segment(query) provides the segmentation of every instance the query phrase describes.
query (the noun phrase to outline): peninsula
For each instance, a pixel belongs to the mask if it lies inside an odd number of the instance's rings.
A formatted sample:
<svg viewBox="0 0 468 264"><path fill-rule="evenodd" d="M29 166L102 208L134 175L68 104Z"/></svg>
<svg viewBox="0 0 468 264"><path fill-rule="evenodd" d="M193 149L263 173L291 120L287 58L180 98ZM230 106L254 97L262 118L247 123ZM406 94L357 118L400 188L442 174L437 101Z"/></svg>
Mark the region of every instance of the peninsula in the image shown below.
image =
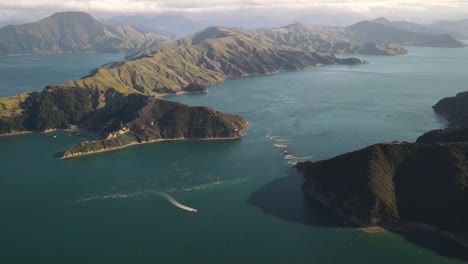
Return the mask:
<svg viewBox="0 0 468 264"><path fill-rule="evenodd" d="M83 142L65 151L62 158L68 158L119 149L137 144L174 140L199 139L235 139L243 136L248 123L243 117L225 114L205 107L191 107L161 99L163 95L190 92L204 92L206 86L223 82L226 78L245 76L256 74L269 74L287 70L298 70L319 65L342 64L360 64L361 60L352 58L346 59L338 58L333 55L307 51L273 42L268 38L262 38L243 30L211 27L171 45L141 54L130 60L103 65L81 79L46 88L41 92L27 93L0 99L0 134L8 135L30 131L47 131L68 128L73 125L93 132L98 135L98 140Z"/></svg>
<svg viewBox="0 0 468 264"><path fill-rule="evenodd" d="M468 141L466 124L468 124L468 93L461 93L455 97L443 99L433 107L436 112L447 117L450 123L447 129L430 131L419 138L416 143L397 142L376 144L366 148L323 161L298 163L296 167L305 177L303 188L304 192L340 215L365 228L380 227L392 230L410 227L418 227L441 234L468 246L468 174Z"/></svg>

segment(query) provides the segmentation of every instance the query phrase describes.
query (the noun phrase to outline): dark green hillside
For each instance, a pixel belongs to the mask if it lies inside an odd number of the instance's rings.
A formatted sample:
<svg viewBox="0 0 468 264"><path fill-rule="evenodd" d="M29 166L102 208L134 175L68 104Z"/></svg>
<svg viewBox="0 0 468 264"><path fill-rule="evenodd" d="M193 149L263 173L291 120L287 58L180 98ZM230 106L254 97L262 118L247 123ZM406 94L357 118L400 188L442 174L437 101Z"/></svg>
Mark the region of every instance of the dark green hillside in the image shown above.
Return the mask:
<svg viewBox="0 0 468 264"><path fill-rule="evenodd" d="M92 118L92 127L107 137L101 140L80 143L64 153L63 158L66 158L121 148L129 145L153 142L160 140L206 139L236 139L242 137L248 123L244 118L218 112L205 107L191 107L181 104L148 97L136 94L132 94L113 105L105 108L96 114L99 118Z"/></svg>
<svg viewBox="0 0 468 264"><path fill-rule="evenodd" d="M299 163L296 167L303 174L305 179L303 188L305 193L361 226L384 226L392 229L405 227L409 223L417 223L417 227L429 228L434 231L468 245L468 166L468 93L464 92L452 97L442 99L434 106L434 110L448 119L450 127L427 132L418 138L416 143L403 143L399 142L378 144L324 161Z"/></svg>
<svg viewBox="0 0 468 264"><path fill-rule="evenodd" d="M404 223L415 222L429 224L463 237L468 238L468 171L468 143L426 144L394 143L392 144L377 144L361 150L339 156L325 161L299 163L296 168L305 176L304 191L324 204L357 223L363 226L371 226L380 225L392 227Z"/></svg>

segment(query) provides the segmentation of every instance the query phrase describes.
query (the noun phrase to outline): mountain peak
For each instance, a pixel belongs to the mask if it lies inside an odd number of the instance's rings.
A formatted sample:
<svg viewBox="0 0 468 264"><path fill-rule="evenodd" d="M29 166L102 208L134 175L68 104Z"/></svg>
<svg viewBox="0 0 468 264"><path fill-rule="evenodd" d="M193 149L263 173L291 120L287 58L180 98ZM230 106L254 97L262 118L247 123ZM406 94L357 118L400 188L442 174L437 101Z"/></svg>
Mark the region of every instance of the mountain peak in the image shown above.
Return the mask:
<svg viewBox="0 0 468 264"><path fill-rule="evenodd" d="M392 22L384 17L379 17L377 18L369 21L371 22L385 24L390 23Z"/></svg>
<svg viewBox="0 0 468 264"><path fill-rule="evenodd" d="M75 18L77 17L82 18L89 18L94 19L91 15L85 12L77 11L68 11L64 12L59 12L55 13L49 17L54 18L72 17Z"/></svg>
<svg viewBox="0 0 468 264"><path fill-rule="evenodd" d="M221 27L217 26L211 26L198 32L191 36L192 40L190 44L195 45L204 41L208 39L213 39L226 37L234 34L234 32L228 28Z"/></svg>
<svg viewBox="0 0 468 264"><path fill-rule="evenodd" d="M284 27L285 29L296 30L307 30L307 26L306 26L303 24L299 22L298 22L291 24Z"/></svg>
<svg viewBox="0 0 468 264"><path fill-rule="evenodd" d="M50 19L56 22L57 23L66 23L81 24L85 23L86 24L90 23L92 24L96 24L100 23L97 20L87 13L83 12L67 11L69 12L61 12L53 14L53 15L45 19Z"/></svg>

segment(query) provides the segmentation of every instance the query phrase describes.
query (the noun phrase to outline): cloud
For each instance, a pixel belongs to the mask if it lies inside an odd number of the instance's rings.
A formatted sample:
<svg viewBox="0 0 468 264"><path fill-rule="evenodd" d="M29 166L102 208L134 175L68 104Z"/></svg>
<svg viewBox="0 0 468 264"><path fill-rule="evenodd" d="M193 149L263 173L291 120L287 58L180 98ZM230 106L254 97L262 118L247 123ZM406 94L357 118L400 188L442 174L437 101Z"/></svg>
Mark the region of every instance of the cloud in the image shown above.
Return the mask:
<svg viewBox="0 0 468 264"><path fill-rule="evenodd" d="M376 16L384 14L404 14L410 16L437 16L464 15L468 13L468 1L464 0L361 0L237 0L163 0L157 1L141 0L20 0L0 0L0 13L10 12L10 14L28 11L53 11L76 10L94 13L124 14L137 13L143 14L172 12L177 13L196 14L249 10L259 12L302 12L351 12Z"/></svg>

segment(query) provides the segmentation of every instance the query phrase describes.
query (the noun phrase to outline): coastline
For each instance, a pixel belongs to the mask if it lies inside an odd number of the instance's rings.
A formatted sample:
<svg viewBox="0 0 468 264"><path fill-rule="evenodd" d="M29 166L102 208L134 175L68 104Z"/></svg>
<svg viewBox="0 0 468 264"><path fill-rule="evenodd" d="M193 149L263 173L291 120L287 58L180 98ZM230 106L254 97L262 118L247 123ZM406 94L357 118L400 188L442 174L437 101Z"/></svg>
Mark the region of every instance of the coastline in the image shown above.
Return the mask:
<svg viewBox="0 0 468 264"><path fill-rule="evenodd" d="M133 142L129 144L121 146L110 148L106 148L99 150L90 152L73 154L65 156L65 152L59 160L63 160L70 159L85 156L102 153L107 152L123 149L134 146L139 145L158 143L162 142L181 141L207 141L230 140L236 140L244 138L244 134L251 122L247 122L239 133L239 136L231 137L227 137L205 138L177 138L157 139L141 142Z"/></svg>
<svg viewBox="0 0 468 264"><path fill-rule="evenodd" d="M329 205L326 200L321 198L315 191L308 189L307 190L303 189L306 195L309 196L326 208L327 208L337 215L347 220L356 226L356 230L366 233L371 234L376 234L386 232L391 232L399 234L404 234L405 231L414 230L420 230L434 234L438 235L451 240L467 248L468 248L468 239L463 238L455 234L439 228L435 226L423 223L413 222L404 222L396 224L390 225L371 225L364 223L360 221L354 216L343 213L339 208Z"/></svg>
<svg viewBox="0 0 468 264"><path fill-rule="evenodd" d="M124 54L126 53L114 52L109 52L89 51L81 51L75 52L72 51L68 52L54 52L34 53L25 53L8 55L4 55L0 56L0 58L6 58L21 57L26 56L45 55L51 55L70 54L83 54L98 53L117 54Z"/></svg>
<svg viewBox="0 0 468 264"><path fill-rule="evenodd" d="M7 137L19 136L20 135L31 134L35 132L32 131L22 131L18 132L13 132L0 134L0 138Z"/></svg>
<svg viewBox="0 0 468 264"><path fill-rule="evenodd" d="M228 140L235 140L243 138L243 136L239 136L237 137L231 137L209 138L183 138L161 139L157 139L148 141L140 142L133 142L129 144L122 146L110 148L106 148L99 150L90 152L73 154L68 156L64 156L60 157L60 160L63 160L75 158L102 153L114 151L123 149L138 145L142 145L149 144L164 142L179 141L205 141Z"/></svg>
<svg viewBox="0 0 468 264"><path fill-rule="evenodd" d="M358 230L366 233L373 234L387 232L391 232L399 234L404 234L405 231L414 230L420 230L434 234L438 235L451 240L463 246L468 248L468 240L458 236L455 234L441 229L435 226L429 225L424 223L413 222L409 223L401 223L397 225L370 226L366 227L359 227ZM349 218L345 218L349 220Z"/></svg>

